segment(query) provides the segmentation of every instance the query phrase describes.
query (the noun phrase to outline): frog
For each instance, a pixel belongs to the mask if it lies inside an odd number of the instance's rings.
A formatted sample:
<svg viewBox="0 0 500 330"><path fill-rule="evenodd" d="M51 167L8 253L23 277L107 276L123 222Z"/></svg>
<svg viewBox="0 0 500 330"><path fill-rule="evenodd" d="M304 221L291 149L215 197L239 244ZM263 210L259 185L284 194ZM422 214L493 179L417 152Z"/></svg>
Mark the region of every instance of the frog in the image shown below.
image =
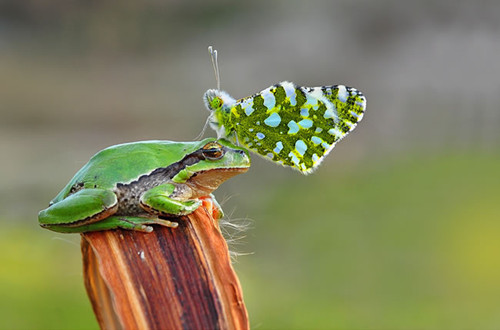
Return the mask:
<svg viewBox="0 0 500 330"><path fill-rule="evenodd" d="M60 233L79 233L117 229L118 228L149 233L153 231L153 225L175 228L179 225L178 219L193 212L206 202L214 207L213 214L216 220L223 216L222 210L212 193L226 180L247 171L251 165L248 151L224 139L207 138L200 141L180 142L161 140L142 141L119 144L104 149L95 154L74 176L69 182L49 204L49 207L39 212L38 219L41 227Z"/></svg>

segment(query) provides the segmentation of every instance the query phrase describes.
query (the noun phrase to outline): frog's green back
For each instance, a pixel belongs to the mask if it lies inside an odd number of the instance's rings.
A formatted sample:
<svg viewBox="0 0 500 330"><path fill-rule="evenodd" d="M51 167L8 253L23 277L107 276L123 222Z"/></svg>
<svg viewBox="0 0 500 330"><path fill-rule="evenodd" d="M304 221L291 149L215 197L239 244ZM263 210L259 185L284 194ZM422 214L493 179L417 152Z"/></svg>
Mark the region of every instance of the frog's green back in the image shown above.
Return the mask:
<svg viewBox="0 0 500 330"><path fill-rule="evenodd" d="M61 200L68 196L72 186L80 182L84 183L84 188L97 188L110 189L114 188L117 183L129 183L139 178L140 176L148 174L158 168L166 167L181 160L187 155L199 149L207 143L217 139L209 138L201 141L187 142L159 141L157 140L128 143L112 146L102 150L93 156L88 163L79 170L72 179L54 199L52 202L56 202Z"/></svg>

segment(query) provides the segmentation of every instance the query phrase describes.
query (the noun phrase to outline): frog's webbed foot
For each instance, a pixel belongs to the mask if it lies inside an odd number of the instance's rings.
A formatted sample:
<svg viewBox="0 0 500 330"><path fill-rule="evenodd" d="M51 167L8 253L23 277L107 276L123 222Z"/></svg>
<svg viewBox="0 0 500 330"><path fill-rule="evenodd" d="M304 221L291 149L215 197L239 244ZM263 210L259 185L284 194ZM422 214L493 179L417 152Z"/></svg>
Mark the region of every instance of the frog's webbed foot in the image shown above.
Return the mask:
<svg viewBox="0 0 500 330"><path fill-rule="evenodd" d="M112 191L103 189L83 189L73 194L43 210L39 214L39 222L42 227L61 232L72 232L71 228L77 228L98 222L116 213L118 206L117 197ZM81 232L81 229L76 231Z"/></svg>
<svg viewBox="0 0 500 330"><path fill-rule="evenodd" d="M209 212L212 216L213 219L217 220L221 219L224 215L223 211L220 205L213 194L208 195L210 196L201 197L200 200L201 200L203 205Z"/></svg>
<svg viewBox="0 0 500 330"><path fill-rule="evenodd" d="M175 186L171 184L162 184L147 191L141 196L140 203L141 207L149 213L157 215L175 216L186 215L193 212L201 205L201 201L196 199L190 200L182 200L171 197L174 191Z"/></svg>

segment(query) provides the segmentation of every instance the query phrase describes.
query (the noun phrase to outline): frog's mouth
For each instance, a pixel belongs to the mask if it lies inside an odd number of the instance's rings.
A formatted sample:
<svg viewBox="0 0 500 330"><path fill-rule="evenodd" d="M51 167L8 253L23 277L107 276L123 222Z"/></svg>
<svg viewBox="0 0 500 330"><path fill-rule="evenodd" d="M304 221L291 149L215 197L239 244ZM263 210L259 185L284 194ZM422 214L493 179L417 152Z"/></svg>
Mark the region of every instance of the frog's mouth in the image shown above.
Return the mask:
<svg viewBox="0 0 500 330"><path fill-rule="evenodd" d="M231 168L223 168L213 169L197 172L185 183L192 188L195 193L194 199L208 195L216 189L225 181L239 174L244 173L248 170L248 167L235 167Z"/></svg>

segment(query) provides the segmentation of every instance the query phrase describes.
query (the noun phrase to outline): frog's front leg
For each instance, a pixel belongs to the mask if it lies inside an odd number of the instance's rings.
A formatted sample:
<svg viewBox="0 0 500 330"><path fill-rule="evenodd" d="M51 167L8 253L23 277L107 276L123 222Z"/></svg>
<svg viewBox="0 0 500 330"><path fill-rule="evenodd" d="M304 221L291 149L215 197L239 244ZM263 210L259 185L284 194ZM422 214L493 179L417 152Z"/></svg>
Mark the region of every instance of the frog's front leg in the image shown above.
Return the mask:
<svg viewBox="0 0 500 330"><path fill-rule="evenodd" d="M83 189L53 204L44 210L40 211L39 216L39 222L41 226L58 232L83 232L87 228L100 221L116 213L118 206L117 198L113 191L102 189Z"/></svg>
<svg viewBox="0 0 500 330"><path fill-rule="evenodd" d="M170 216L175 216L186 215L192 213L201 205L201 201L197 199L187 199L185 196L190 194L184 194L176 192L176 185L167 183L155 187L147 191L140 197L140 206L149 213L157 215Z"/></svg>

